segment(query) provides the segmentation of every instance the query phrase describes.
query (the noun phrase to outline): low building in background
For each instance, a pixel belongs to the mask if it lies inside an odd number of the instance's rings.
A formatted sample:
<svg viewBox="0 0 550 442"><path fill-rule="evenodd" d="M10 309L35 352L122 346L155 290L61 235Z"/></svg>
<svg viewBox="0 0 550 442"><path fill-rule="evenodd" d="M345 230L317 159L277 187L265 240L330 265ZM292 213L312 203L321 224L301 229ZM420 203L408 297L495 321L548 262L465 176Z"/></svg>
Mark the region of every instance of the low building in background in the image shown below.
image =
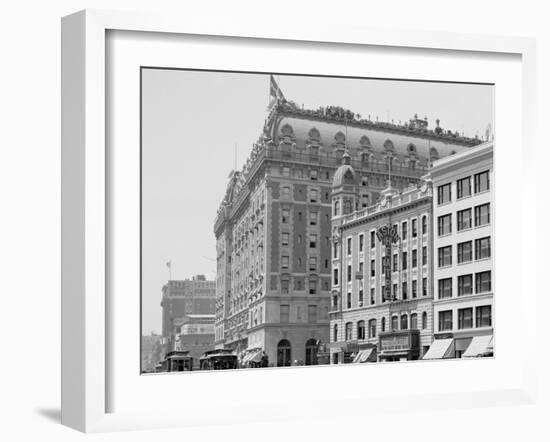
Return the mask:
<svg viewBox="0 0 550 442"><path fill-rule="evenodd" d="M426 358L469 357L493 355L493 271L492 246L494 242L493 215L493 142L488 142L471 149L434 162L431 174L436 195L433 202L434 255L435 259L434 278L435 293L434 300L434 342Z"/></svg>
<svg viewBox="0 0 550 442"><path fill-rule="evenodd" d="M214 328L215 314L189 314L175 321L175 327L179 328L175 333L175 350L186 351L193 360L193 370L199 369L199 360L205 353L214 349Z"/></svg>
<svg viewBox="0 0 550 442"><path fill-rule="evenodd" d="M141 371L144 372L150 373L154 372L157 364L163 359L162 348L162 336L154 333L149 334L151 335L143 335L141 342Z"/></svg>
<svg viewBox="0 0 550 442"><path fill-rule="evenodd" d="M195 275L192 279L180 280L171 280L162 287L162 298L161 302L162 314L162 335L166 351L174 350L176 333L179 333L179 328L189 315L215 315L216 282L211 280L207 280L204 275Z"/></svg>

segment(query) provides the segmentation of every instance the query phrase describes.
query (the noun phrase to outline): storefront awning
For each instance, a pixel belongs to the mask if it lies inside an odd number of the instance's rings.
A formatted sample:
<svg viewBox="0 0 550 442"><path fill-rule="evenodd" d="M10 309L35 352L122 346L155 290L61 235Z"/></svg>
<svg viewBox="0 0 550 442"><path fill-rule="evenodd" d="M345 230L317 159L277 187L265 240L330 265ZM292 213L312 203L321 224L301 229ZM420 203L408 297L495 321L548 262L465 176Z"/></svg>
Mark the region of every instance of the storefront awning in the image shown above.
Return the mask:
<svg viewBox="0 0 550 442"><path fill-rule="evenodd" d="M433 341L429 349L423 357L422 359L440 359L445 358L450 356L451 346L453 342L452 337L447 339L437 339Z"/></svg>
<svg viewBox="0 0 550 442"><path fill-rule="evenodd" d="M367 349L361 350L358 352L353 361L353 363L357 363L374 362L373 357L375 356L374 349L373 347Z"/></svg>
<svg viewBox="0 0 550 442"><path fill-rule="evenodd" d="M259 363L262 359L262 351L260 350L258 351L253 353L247 358L247 362Z"/></svg>
<svg viewBox="0 0 550 442"><path fill-rule="evenodd" d="M463 354L462 357L480 357L492 352L492 348L491 348L493 335L486 335L484 336L476 336L472 338L472 341L469 346Z"/></svg>

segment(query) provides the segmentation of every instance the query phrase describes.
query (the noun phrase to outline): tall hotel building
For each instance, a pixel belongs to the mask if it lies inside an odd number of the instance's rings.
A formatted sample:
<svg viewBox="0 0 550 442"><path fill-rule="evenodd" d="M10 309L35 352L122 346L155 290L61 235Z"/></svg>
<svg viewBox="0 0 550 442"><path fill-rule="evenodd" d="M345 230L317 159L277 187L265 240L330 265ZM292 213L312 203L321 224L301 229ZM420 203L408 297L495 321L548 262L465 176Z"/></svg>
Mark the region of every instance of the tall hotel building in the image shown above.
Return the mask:
<svg viewBox="0 0 550 442"><path fill-rule="evenodd" d="M333 178L344 160L354 169L357 193L353 203L342 200L344 214L371 206L380 196L385 187L388 174L388 158L392 158L392 185L401 190L418 181L426 173L428 162L477 144L478 140L460 137L438 127L433 131L427 130L427 120L415 118L403 125L370 121L339 107L328 107L315 110L304 109L285 99L272 78L272 101L262 134L241 170L232 172L214 224L217 252L216 307L215 338L216 348L231 348L239 355L252 350L264 350L271 366L286 366L298 361L307 365L316 364L319 345L330 343L333 320L331 316L333 257Z"/></svg>
<svg viewBox="0 0 550 442"><path fill-rule="evenodd" d="M434 247L435 258L434 279L435 290L434 303L434 344L426 358L471 357L493 354L493 272L492 249L494 244L493 213L493 142L488 142L469 150L434 162L431 172L435 194L433 211Z"/></svg>

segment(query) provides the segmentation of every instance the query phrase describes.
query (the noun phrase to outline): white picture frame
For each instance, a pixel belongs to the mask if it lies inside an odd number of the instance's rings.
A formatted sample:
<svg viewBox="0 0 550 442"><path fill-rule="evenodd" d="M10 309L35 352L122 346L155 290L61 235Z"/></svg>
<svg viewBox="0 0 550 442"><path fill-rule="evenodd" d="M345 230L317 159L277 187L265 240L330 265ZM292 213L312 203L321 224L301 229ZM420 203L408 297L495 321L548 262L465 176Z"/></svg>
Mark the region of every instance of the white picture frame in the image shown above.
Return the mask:
<svg viewBox="0 0 550 442"><path fill-rule="evenodd" d="M162 411L109 412L108 393L112 387L108 374L111 355L108 338L111 321L107 245L110 233L108 226L109 204L106 144L106 32L111 31L155 32L163 34L198 35L304 42L335 43L343 45L363 45L409 49L417 48L484 53L514 54L521 57L522 89L521 152L524 172L529 170L535 160L535 41L527 38L402 31L397 33L387 30L366 28L294 26L290 23L222 22L212 23L205 19L182 20L177 17L121 12L86 10L63 18L62 25L62 423L83 432L91 432L190 425L208 425L210 417L198 410L196 415L190 416L182 411ZM416 409L467 407L475 400L478 405L497 405L501 403L525 404L534 402L536 361L534 357L536 326L533 322L525 326L522 353L525 360L520 383L506 388L460 394L427 395L415 397ZM244 419L259 421L269 415L273 419L297 418L323 414L323 401L312 399L313 411L289 404L281 410L276 401L262 413L258 411ZM407 409L403 405L395 407L395 399L400 391L390 391L386 397L380 397L375 404L351 399L355 412L365 414L375 410ZM521 296L518 302L523 309L536 303L535 280L524 277L521 281ZM525 186L521 190L524 207L521 217L525 220L535 216L536 194ZM535 254L535 243L523 242L520 260L522 267L527 267L526 256ZM524 222L520 231L521 238L529 234L528 226Z"/></svg>

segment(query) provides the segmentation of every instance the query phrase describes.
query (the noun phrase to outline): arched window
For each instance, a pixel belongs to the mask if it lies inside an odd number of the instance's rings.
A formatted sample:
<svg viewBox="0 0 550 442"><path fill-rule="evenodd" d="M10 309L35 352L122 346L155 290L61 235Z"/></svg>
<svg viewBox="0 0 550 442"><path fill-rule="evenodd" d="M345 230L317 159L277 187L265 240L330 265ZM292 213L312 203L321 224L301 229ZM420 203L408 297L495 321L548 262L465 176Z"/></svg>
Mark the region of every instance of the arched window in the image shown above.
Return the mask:
<svg viewBox="0 0 550 442"><path fill-rule="evenodd" d="M335 324L333 327L333 340L334 342L338 342L338 324Z"/></svg>
<svg viewBox="0 0 550 442"><path fill-rule="evenodd" d="M408 316L406 314L402 314L404 315L401 315L401 329L404 330L408 329Z"/></svg>
<svg viewBox="0 0 550 442"><path fill-rule="evenodd" d="M396 315L391 317L391 326L392 330L398 330L398 316Z"/></svg>
<svg viewBox="0 0 550 442"><path fill-rule="evenodd" d="M305 347L305 365L316 365L318 364L317 359L318 345L318 341L312 338L306 342Z"/></svg>
<svg viewBox="0 0 550 442"><path fill-rule="evenodd" d="M366 339L365 338L365 321L362 320L357 323L357 339L362 340Z"/></svg>
<svg viewBox="0 0 550 442"><path fill-rule="evenodd" d="M361 147L366 148L371 147L371 143L369 139L366 135L363 135L360 140L359 142Z"/></svg>
<svg viewBox="0 0 550 442"><path fill-rule="evenodd" d="M353 209L353 207L351 199L345 199L344 202L344 213L342 214L346 215L352 213Z"/></svg>
<svg viewBox="0 0 550 442"><path fill-rule="evenodd" d="M418 320L417 315L416 313L412 313L410 319L410 328L413 329L417 329L418 327Z"/></svg>
<svg viewBox="0 0 550 442"><path fill-rule="evenodd" d="M430 159L431 161L439 159L439 155L437 149L433 147L430 150Z"/></svg>
<svg viewBox="0 0 550 442"><path fill-rule="evenodd" d="M348 341L352 339L352 324L351 322L347 322L345 325L345 340Z"/></svg>
<svg viewBox="0 0 550 442"><path fill-rule="evenodd" d="M382 317L381 322L381 331L384 332L386 327L386 322L385 317Z"/></svg>
<svg viewBox="0 0 550 442"><path fill-rule="evenodd" d="M339 131L335 134L335 135L334 139L337 144L344 144L346 140L345 134L343 132Z"/></svg>
<svg viewBox="0 0 550 442"><path fill-rule="evenodd" d="M337 199L334 203L334 216L339 216L339 213L340 205L338 200Z"/></svg>
<svg viewBox="0 0 550 442"><path fill-rule="evenodd" d="M422 315L422 329L426 329L427 327L427 312L423 312Z"/></svg>
<svg viewBox="0 0 550 442"><path fill-rule="evenodd" d="M376 336L376 319L371 319L369 320L368 337L371 338L375 338Z"/></svg>
<svg viewBox="0 0 550 442"><path fill-rule="evenodd" d="M294 135L294 132L292 126L288 124L284 124L281 128L281 135L284 136L290 136Z"/></svg>
<svg viewBox="0 0 550 442"><path fill-rule="evenodd" d="M320 141L320 132L316 128L312 128L309 132L308 134L310 139L316 141Z"/></svg>
<svg viewBox="0 0 550 442"><path fill-rule="evenodd" d="M388 139L384 142L384 144L383 145L386 152L393 152L394 150L394 145L392 141Z"/></svg>
<svg viewBox="0 0 550 442"><path fill-rule="evenodd" d="M285 339L278 342L277 349L277 366L291 366L291 345L289 341Z"/></svg>

